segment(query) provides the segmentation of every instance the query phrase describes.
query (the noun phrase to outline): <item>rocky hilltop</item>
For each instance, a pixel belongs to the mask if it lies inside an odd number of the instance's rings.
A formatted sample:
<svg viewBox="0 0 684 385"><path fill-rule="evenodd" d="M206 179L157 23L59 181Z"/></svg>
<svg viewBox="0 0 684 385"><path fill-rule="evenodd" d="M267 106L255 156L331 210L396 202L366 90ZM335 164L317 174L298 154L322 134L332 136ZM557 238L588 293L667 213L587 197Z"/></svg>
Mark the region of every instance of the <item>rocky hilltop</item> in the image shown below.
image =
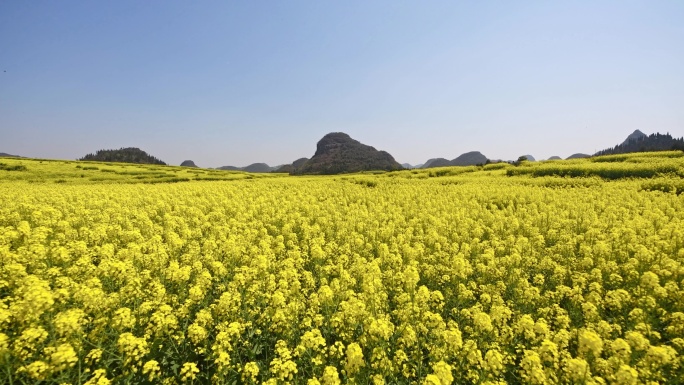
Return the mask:
<svg viewBox="0 0 684 385"><path fill-rule="evenodd" d="M295 171L296 174L329 174L350 173L362 171L381 170L389 171L402 169L402 167L388 152L376 150L374 147L363 144L344 133L340 132L326 134L317 144L317 148L315 154Z"/></svg>
<svg viewBox="0 0 684 385"><path fill-rule="evenodd" d="M647 135L637 129L626 138L620 145L624 146L630 143L630 141L634 141L647 137Z"/></svg>

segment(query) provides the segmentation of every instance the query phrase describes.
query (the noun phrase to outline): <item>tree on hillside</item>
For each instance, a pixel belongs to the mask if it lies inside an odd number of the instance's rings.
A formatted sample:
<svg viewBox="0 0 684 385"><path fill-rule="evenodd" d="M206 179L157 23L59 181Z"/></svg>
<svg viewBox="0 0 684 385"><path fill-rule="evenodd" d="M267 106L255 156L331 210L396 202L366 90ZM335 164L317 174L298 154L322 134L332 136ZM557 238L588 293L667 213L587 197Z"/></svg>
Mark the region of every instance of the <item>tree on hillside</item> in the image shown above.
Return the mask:
<svg viewBox="0 0 684 385"><path fill-rule="evenodd" d="M643 152L677 150L684 151L684 138L673 138L669 133L665 134L656 133L648 136L644 136L636 139L630 139L625 143L597 152L595 156L620 154L624 153Z"/></svg>
<svg viewBox="0 0 684 385"><path fill-rule="evenodd" d="M123 148L116 150L99 150L94 154L88 154L82 158L77 159L83 161L121 162L126 163L151 164L166 165L166 163L156 158L137 148Z"/></svg>
<svg viewBox="0 0 684 385"><path fill-rule="evenodd" d="M520 156L513 164L514 166L518 166L520 165L524 162L528 161L528 158L525 156Z"/></svg>

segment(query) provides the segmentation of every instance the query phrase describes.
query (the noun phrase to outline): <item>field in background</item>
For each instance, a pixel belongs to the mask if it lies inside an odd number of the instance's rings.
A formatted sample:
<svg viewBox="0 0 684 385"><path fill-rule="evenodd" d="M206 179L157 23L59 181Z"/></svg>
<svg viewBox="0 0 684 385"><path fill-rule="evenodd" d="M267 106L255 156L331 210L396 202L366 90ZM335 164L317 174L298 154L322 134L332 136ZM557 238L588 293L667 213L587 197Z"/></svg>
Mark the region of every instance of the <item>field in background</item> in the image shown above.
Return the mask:
<svg viewBox="0 0 684 385"><path fill-rule="evenodd" d="M373 384L526 383L679 383L684 376L684 161L682 151L612 156L566 161L526 162L517 167L507 164L314 177L302 177L174 167L0 158L0 383L211 383Z"/></svg>
<svg viewBox="0 0 684 385"><path fill-rule="evenodd" d="M79 184L119 183L128 184L138 184L175 183L193 181L225 181L269 177L275 174L252 174L240 171L231 171L197 168L140 164L81 161L51 160L37 160L21 158L0 158L0 183L9 182Z"/></svg>

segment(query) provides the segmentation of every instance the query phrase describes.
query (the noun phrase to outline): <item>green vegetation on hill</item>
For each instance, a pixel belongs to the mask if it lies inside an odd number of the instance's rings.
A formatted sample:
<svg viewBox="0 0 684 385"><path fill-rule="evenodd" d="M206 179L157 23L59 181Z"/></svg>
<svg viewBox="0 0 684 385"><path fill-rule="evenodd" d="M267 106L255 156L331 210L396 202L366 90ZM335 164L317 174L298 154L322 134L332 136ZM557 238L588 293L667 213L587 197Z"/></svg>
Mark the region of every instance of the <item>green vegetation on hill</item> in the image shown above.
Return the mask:
<svg viewBox="0 0 684 385"><path fill-rule="evenodd" d="M89 154L78 160L85 161L116 162L143 164L149 164L166 165L166 163L138 148L129 147L131 148L123 148L116 150L99 150L94 154Z"/></svg>
<svg viewBox="0 0 684 385"><path fill-rule="evenodd" d="M597 152L594 156L621 154L625 153L644 152L678 150L684 151L684 138L674 138L669 134L664 134L657 133L647 136L645 135L628 138L625 142L614 147Z"/></svg>

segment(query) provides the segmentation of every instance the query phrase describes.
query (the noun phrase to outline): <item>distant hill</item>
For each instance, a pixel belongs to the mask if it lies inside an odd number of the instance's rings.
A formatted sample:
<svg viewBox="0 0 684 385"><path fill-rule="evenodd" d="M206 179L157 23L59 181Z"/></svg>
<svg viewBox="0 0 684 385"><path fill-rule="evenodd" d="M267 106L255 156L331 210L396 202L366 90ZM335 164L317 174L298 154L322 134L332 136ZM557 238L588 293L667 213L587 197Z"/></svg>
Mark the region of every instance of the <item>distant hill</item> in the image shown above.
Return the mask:
<svg viewBox="0 0 684 385"><path fill-rule="evenodd" d="M242 168L233 166L223 166L216 168L219 170L236 171L242 171Z"/></svg>
<svg viewBox="0 0 684 385"><path fill-rule="evenodd" d="M300 168L310 159L308 158L304 157L296 160L292 163L292 166L296 169Z"/></svg>
<svg viewBox="0 0 684 385"><path fill-rule="evenodd" d="M285 164L287 165L283 165L276 169L271 172L280 173L286 173L291 174L295 172L295 167L291 164Z"/></svg>
<svg viewBox="0 0 684 385"><path fill-rule="evenodd" d="M441 167L445 166L449 166L450 161L444 158L433 158L428 160L423 164L421 168Z"/></svg>
<svg viewBox="0 0 684 385"><path fill-rule="evenodd" d="M521 155L524 157L529 161L536 161L536 159L531 155Z"/></svg>
<svg viewBox="0 0 684 385"><path fill-rule="evenodd" d="M191 160L184 160L180 165L180 166L185 167L197 167L193 161Z"/></svg>
<svg viewBox="0 0 684 385"><path fill-rule="evenodd" d="M547 159L549 160L562 160L562 158L558 156L551 156L551 157Z"/></svg>
<svg viewBox="0 0 684 385"><path fill-rule="evenodd" d="M9 153L1 153L0 151L0 157L20 157L20 156L8 154Z"/></svg>
<svg viewBox="0 0 684 385"><path fill-rule="evenodd" d="M244 167L229 166L223 166L216 168L217 170L234 171L242 171L254 173L284 172L289 172L285 170L288 170L292 165L287 165L270 166L265 163L254 163Z"/></svg>
<svg viewBox="0 0 684 385"><path fill-rule="evenodd" d="M271 167L267 165L269 164L263 163L254 163L242 168L243 171L255 173L267 173L272 171Z"/></svg>
<svg viewBox="0 0 684 385"><path fill-rule="evenodd" d="M684 138L674 138L669 134L662 134L658 133L649 135L647 136L637 129L635 132L629 135L625 141L615 147L603 150L596 153L595 156L639 152L663 151L672 150L680 150L684 151Z"/></svg>
<svg viewBox="0 0 684 385"><path fill-rule="evenodd" d="M422 167L424 165L422 164L412 165L408 163L404 163L400 164L406 169L418 169Z"/></svg>
<svg viewBox="0 0 684 385"><path fill-rule="evenodd" d="M591 157L590 155L581 153L576 153L565 159L574 159L583 158L587 158Z"/></svg>
<svg viewBox="0 0 684 385"><path fill-rule="evenodd" d="M488 160L486 156L477 151L473 151L462 154L453 160L448 160L444 158L436 158L430 159L423 164L421 168L445 167L448 166L468 166L481 164L485 164Z"/></svg>
<svg viewBox="0 0 684 385"><path fill-rule="evenodd" d="M630 141L641 139L647 137L647 135L637 129L626 138L621 144L622 146L629 144Z"/></svg>
<svg viewBox="0 0 684 385"><path fill-rule="evenodd" d="M300 158L289 164L282 165L278 167L275 167L273 171L272 172L280 173L284 173L295 174L297 170L301 168L309 159L304 157L305 158Z"/></svg>
<svg viewBox="0 0 684 385"><path fill-rule="evenodd" d="M412 165L409 163L404 163L400 164L406 169L419 169L423 167L423 164L420 164Z"/></svg>
<svg viewBox="0 0 684 385"><path fill-rule="evenodd" d="M116 150L100 150L93 154L88 154L82 158L77 159L83 161L121 162L128 163L149 164L166 165L166 163L148 154L144 151L137 148L130 147L132 148L123 148Z"/></svg>
<svg viewBox="0 0 684 385"><path fill-rule="evenodd" d="M456 166L468 166L481 164L485 164L487 161L487 157L477 151L472 151L463 154L456 158L451 161L449 165Z"/></svg>
<svg viewBox="0 0 684 385"><path fill-rule="evenodd" d="M218 167L217 170L236 171L242 171L254 173L267 173L273 171L276 169L271 167L265 163L254 163L244 167L226 166Z"/></svg>
<svg viewBox="0 0 684 385"><path fill-rule="evenodd" d="M301 167L296 170L296 174L334 174L376 170L399 170L403 168L388 152L376 150L374 147L363 144L344 133L340 132L326 134L317 144L317 148L314 156L304 163Z"/></svg>

